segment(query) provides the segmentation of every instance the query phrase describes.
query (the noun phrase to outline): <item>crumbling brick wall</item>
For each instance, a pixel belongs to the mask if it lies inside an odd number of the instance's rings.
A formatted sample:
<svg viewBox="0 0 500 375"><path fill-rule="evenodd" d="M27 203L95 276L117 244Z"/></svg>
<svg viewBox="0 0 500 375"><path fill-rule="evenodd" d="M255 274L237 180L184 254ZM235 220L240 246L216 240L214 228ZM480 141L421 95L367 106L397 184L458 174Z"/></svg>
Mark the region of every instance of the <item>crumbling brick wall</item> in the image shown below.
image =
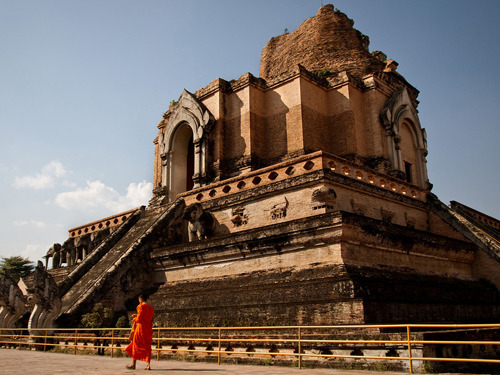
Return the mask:
<svg viewBox="0 0 500 375"><path fill-rule="evenodd" d="M260 76L266 80L291 70L300 64L310 71L316 71L324 69L328 69L333 73L347 70L352 75L358 77L384 69L385 65L379 58L371 55L368 49L369 43L369 38L353 28L354 22L344 14L334 9L333 5L329 4L320 8L316 16L308 19L301 24L297 30L271 38L263 50L261 55Z"/></svg>

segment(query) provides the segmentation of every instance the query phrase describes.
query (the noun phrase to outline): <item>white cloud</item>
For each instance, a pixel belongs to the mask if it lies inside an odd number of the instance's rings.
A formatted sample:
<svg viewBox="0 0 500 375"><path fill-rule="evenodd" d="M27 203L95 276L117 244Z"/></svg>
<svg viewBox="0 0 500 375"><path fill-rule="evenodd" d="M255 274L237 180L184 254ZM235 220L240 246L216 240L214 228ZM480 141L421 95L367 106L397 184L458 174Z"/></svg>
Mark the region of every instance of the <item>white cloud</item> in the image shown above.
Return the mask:
<svg viewBox="0 0 500 375"><path fill-rule="evenodd" d="M88 182L84 188L80 188L73 191L65 192L58 194L55 200L56 204L65 209L70 210L74 209L79 210L84 210L105 208L109 211L116 213L130 209L147 203L151 197L152 187L152 183L144 181L139 183L130 183L128 187L126 195L122 196L114 189L97 180L97 181Z"/></svg>
<svg viewBox="0 0 500 375"><path fill-rule="evenodd" d="M109 207L110 202L116 201L120 197L119 193L112 188L108 187L100 181L87 182L87 184L84 188L79 188L73 191L65 192L58 194L54 202L61 207L68 210L75 209L90 209L98 207Z"/></svg>
<svg viewBox="0 0 500 375"><path fill-rule="evenodd" d="M56 181L56 179L65 175L66 171L60 162L56 161L52 161L43 167L40 172L33 176L24 176L20 177L16 176L13 186L17 188L30 188L38 190L43 189L54 188Z"/></svg>
<svg viewBox="0 0 500 375"><path fill-rule="evenodd" d="M77 183L72 182L65 180L61 183L65 186L73 188L77 187Z"/></svg>
<svg viewBox="0 0 500 375"><path fill-rule="evenodd" d="M38 228L43 228L47 225L43 222L39 221L32 221L30 222Z"/></svg>
<svg viewBox="0 0 500 375"><path fill-rule="evenodd" d="M39 260L42 260L42 258L46 253L48 249L41 245L33 244L27 244L24 250L22 250L20 256L21 256L30 260L35 263Z"/></svg>
<svg viewBox="0 0 500 375"><path fill-rule="evenodd" d="M21 220L17 220L12 223L16 226L26 226L31 224L32 225L38 228L43 228L47 225L44 222L32 220L31 221Z"/></svg>
<svg viewBox="0 0 500 375"><path fill-rule="evenodd" d="M143 181L139 183L130 183L128 187L126 196L120 198L116 203L116 207L123 211L132 208L136 207L140 205L144 205L148 203L152 196L152 187L153 187L151 182Z"/></svg>

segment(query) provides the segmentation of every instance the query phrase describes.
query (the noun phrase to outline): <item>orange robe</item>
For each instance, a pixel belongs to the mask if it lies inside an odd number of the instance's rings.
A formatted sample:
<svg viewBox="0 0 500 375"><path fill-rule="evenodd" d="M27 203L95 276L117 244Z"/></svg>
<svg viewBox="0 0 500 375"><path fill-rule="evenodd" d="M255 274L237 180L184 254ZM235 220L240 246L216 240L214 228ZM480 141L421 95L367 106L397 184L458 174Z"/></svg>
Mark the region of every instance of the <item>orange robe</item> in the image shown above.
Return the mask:
<svg viewBox="0 0 500 375"><path fill-rule="evenodd" d="M152 321L154 311L152 307L144 302L137 305L137 315L134 319L135 324L134 333L132 341L125 350L134 360L140 360L146 362L150 362L151 356L151 347L153 334Z"/></svg>

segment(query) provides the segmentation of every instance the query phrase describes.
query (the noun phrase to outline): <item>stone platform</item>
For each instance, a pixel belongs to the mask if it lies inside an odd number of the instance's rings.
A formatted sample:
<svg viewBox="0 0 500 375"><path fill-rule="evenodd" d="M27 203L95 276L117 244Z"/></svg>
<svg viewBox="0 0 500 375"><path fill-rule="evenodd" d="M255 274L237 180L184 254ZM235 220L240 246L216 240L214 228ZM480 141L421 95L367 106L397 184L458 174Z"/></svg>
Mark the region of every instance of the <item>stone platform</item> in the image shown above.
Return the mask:
<svg viewBox="0 0 500 375"><path fill-rule="evenodd" d="M143 373L144 363L138 361L136 370L129 370L124 367L130 362L130 358L114 358L91 355L78 355L55 353L46 353L33 351L9 349L0 349L0 374L17 375L31 374L44 375L56 375L60 374L69 375L113 375ZM161 361L152 360L151 365L153 374L184 375L202 374L221 375L260 375L264 374L285 375L293 374L302 375L337 375L341 374L358 375L387 375L408 374L403 372L389 372L358 370L344 370L296 368L271 366L260 366L223 364L219 365L211 363L199 362Z"/></svg>

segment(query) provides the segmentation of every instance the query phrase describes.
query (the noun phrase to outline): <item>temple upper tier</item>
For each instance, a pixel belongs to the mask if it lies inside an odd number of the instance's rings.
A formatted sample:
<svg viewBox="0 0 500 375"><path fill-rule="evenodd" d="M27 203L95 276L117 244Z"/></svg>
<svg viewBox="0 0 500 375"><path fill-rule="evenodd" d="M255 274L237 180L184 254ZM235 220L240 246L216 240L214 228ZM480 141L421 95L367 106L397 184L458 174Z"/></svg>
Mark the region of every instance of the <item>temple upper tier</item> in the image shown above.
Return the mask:
<svg viewBox="0 0 500 375"><path fill-rule="evenodd" d="M266 167L289 159L319 151L346 159L366 169L401 180L425 190L429 189L426 164L427 146L425 130L420 126L417 110L418 91L396 72L397 63L380 52L372 53L368 51L368 38L353 28L353 21L330 5L324 5L317 15L304 21L297 30L271 39L262 51L260 79L248 73L233 81L217 79L193 94L184 91L177 102L171 105L158 125L159 133L156 139L154 185L155 196L167 196L170 202L180 193Z"/></svg>

